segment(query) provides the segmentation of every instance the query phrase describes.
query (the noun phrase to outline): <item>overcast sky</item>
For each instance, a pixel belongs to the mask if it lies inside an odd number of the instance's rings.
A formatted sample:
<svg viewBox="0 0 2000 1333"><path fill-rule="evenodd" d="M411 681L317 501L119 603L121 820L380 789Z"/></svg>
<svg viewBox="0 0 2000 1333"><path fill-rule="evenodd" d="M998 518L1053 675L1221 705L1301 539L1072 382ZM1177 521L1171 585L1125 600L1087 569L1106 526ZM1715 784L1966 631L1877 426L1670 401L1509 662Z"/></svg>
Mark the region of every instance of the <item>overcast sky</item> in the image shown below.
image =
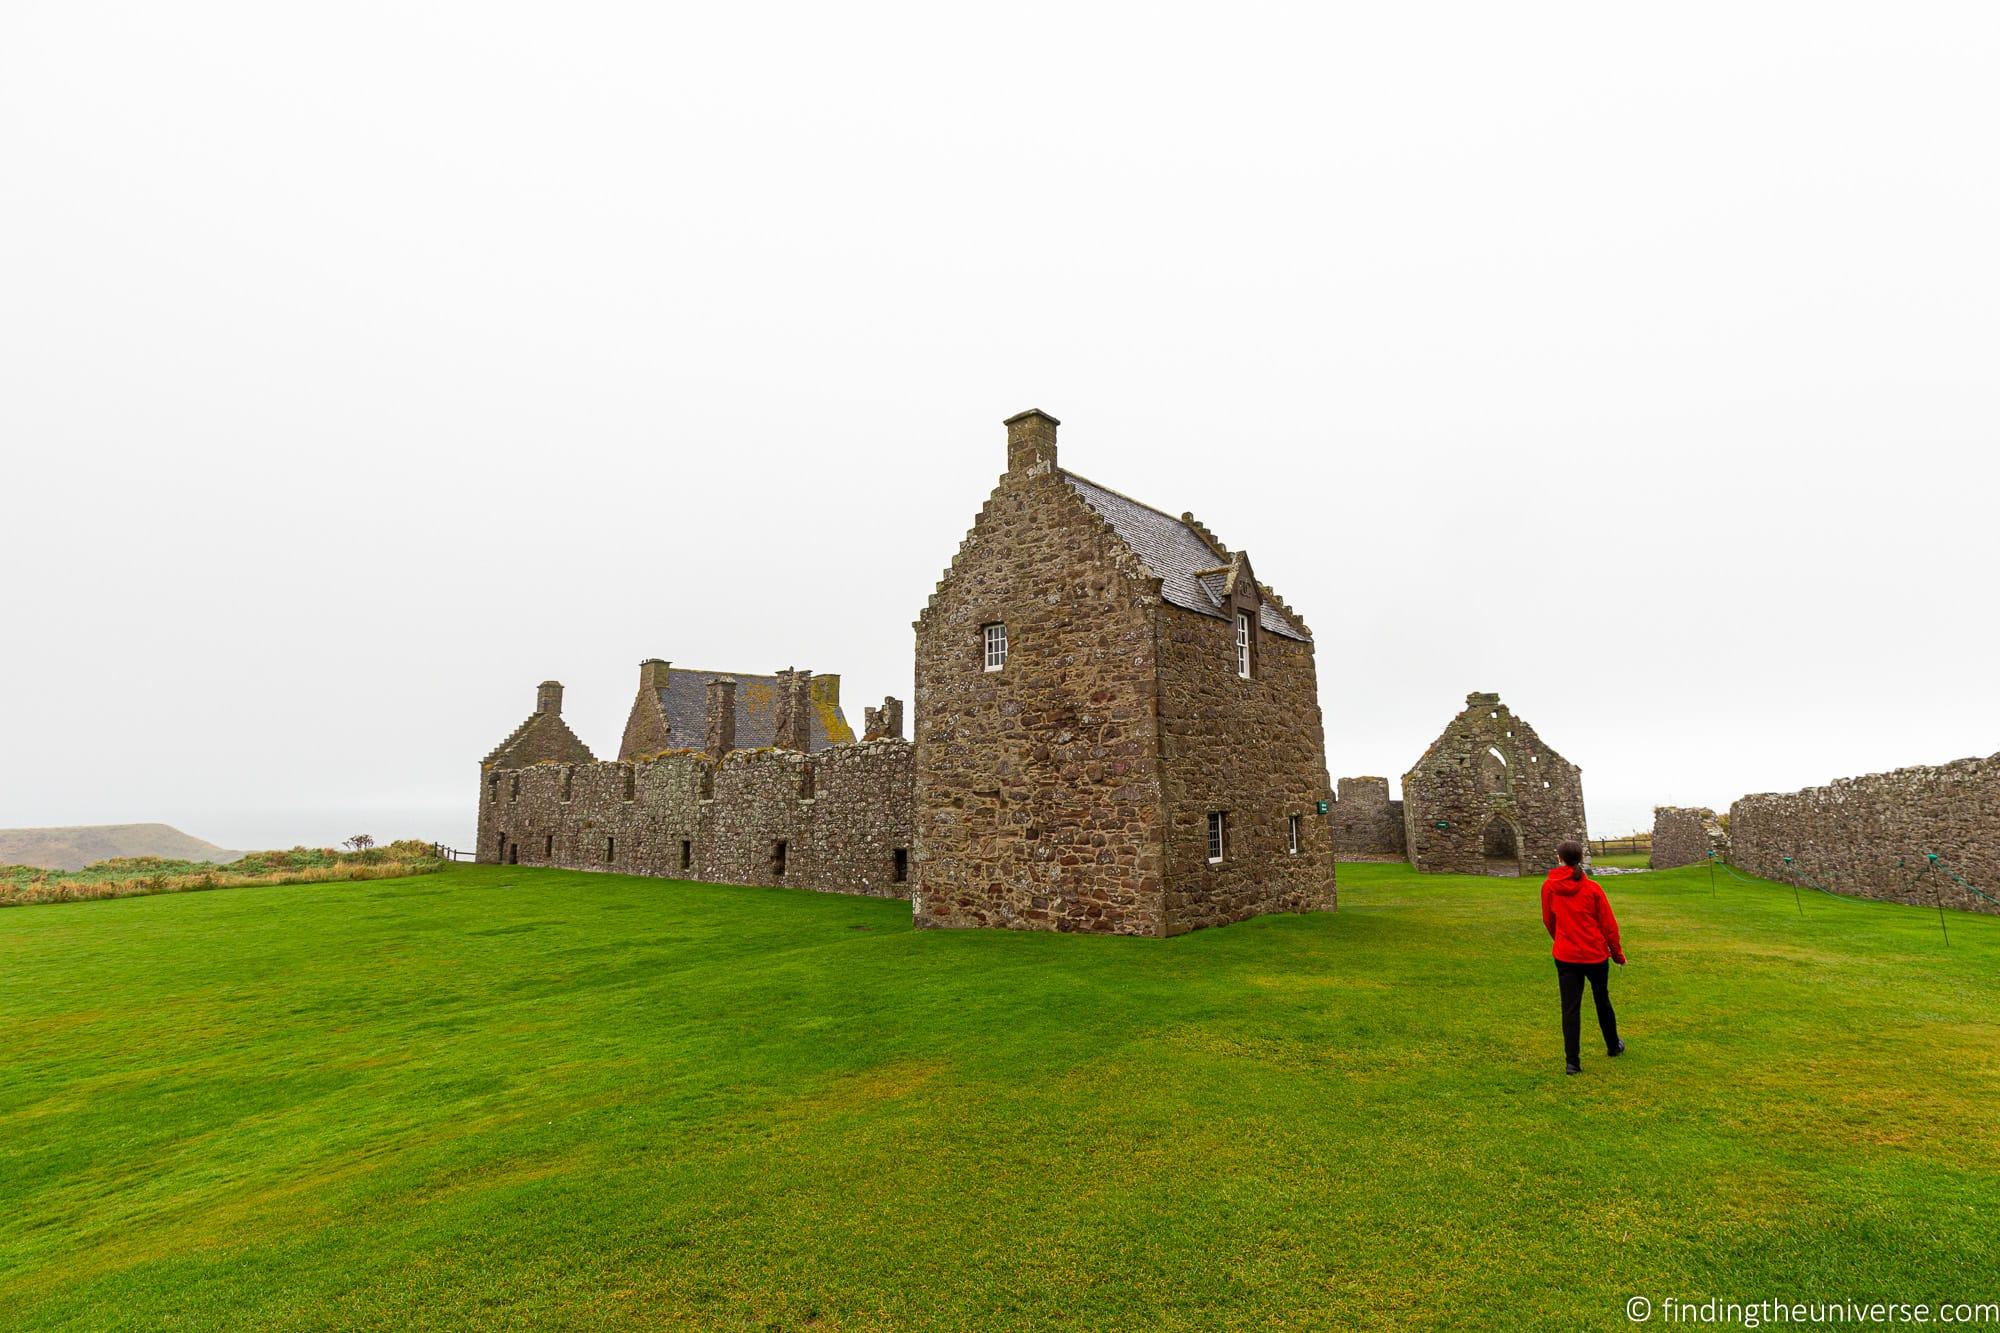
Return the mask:
<svg viewBox="0 0 2000 1333"><path fill-rule="evenodd" d="M1193 510L1314 628L1332 774L1401 774L1474 690L1495 690L1582 770L1594 831L1650 826L1650 810L2000 750L1995 501L2000 479L2000 9L1991 5L1106 7L97 4L0 5L0 826L164 820L230 847L330 841L354 832L470 841L478 759L531 710L537 680L565 680L570 720L600 756L614 756L642 657L706 668L839 672L847 711L911 688L912 622L1005 463L1002 417L1034 405L1061 417L1064 465L1171 511Z"/></svg>

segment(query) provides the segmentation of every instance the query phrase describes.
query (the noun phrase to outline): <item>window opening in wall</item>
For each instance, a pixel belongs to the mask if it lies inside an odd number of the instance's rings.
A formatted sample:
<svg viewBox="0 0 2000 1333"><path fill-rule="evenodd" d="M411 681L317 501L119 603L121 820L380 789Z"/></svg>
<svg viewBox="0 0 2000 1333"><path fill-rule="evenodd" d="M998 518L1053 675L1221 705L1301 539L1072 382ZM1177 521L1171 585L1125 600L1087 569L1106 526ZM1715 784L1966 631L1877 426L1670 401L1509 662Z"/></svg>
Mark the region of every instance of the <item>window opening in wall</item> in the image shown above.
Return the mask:
<svg viewBox="0 0 2000 1333"><path fill-rule="evenodd" d="M893 854L893 860L892 881L898 883L907 882L907 872L908 854L906 848L895 848Z"/></svg>
<svg viewBox="0 0 2000 1333"><path fill-rule="evenodd" d="M518 843L510 841L508 845L508 862L511 864L518 864Z"/></svg>
<svg viewBox="0 0 2000 1333"><path fill-rule="evenodd" d="M507 843L507 834L503 831L498 834L495 852L496 861L504 861Z"/></svg>
<svg viewBox="0 0 2000 1333"><path fill-rule="evenodd" d="M681 870L690 870L692 863L692 841L685 839L681 842L680 865Z"/></svg>
<svg viewBox="0 0 2000 1333"><path fill-rule="evenodd" d="M604 860L608 864L614 860L615 848L615 840L612 836L607 836L605 844Z"/></svg>
<svg viewBox="0 0 2000 1333"><path fill-rule="evenodd" d="M1301 818L1297 815L1289 815L1288 820L1288 851L1294 855L1300 850Z"/></svg>
<svg viewBox="0 0 2000 1333"><path fill-rule="evenodd" d="M788 844L786 840L777 840L774 845L772 857L772 877L781 879L785 876L787 865Z"/></svg>
<svg viewBox="0 0 2000 1333"><path fill-rule="evenodd" d="M520 792L520 776L517 771L512 777L511 782L510 799L518 799Z"/></svg>
<svg viewBox="0 0 2000 1333"><path fill-rule="evenodd" d="M1208 817L1208 859L1211 864L1220 863L1224 857L1226 842L1226 812L1209 812Z"/></svg>
<svg viewBox="0 0 2000 1333"><path fill-rule="evenodd" d="M1249 614L1240 611L1237 616L1236 650L1237 658L1237 673L1241 679L1251 679L1251 626Z"/></svg>
<svg viewBox="0 0 2000 1333"><path fill-rule="evenodd" d="M545 835L545 843L544 860L553 860L553 835Z"/></svg>
<svg viewBox="0 0 2000 1333"><path fill-rule="evenodd" d="M565 802L571 801L573 797L573 785L574 765L564 765L563 782L561 800Z"/></svg>
<svg viewBox="0 0 2000 1333"><path fill-rule="evenodd" d="M489 779L489 798L496 803L499 798L499 791L500 777L498 773L493 773Z"/></svg>
<svg viewBox="0 0 2000 1333"><path fill-rule="evenodd" d="M1008 641L1006 628L1003 623L989 623L983 627L984 671L998 671L1004 667L1008 653Z"/></svg>

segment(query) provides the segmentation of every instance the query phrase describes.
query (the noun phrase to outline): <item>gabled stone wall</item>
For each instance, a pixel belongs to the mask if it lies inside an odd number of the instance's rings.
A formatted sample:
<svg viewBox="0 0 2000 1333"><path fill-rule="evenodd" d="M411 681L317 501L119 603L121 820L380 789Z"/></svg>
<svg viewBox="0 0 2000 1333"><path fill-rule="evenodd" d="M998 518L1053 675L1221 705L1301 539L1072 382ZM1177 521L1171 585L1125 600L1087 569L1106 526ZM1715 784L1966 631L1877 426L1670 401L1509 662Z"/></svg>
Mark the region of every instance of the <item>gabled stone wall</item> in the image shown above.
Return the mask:
<svg viewBox="0 0 2000 1333"><path fill-rule="evenodd" d="M1799 881L1853 896L1994 913L2000 906L1962 889L1936 870L1922 874L1926 853L1935 853L1957 874L1991 897L2000 898L2000 754L1934 766L1914 767L1848 779L1792 793L1747 795L1732 805L1729 830L1731 863L1751 873L1783 883Z"/></svg>
<svg viewBox="0 0 2000 1333"><path fill-rule="evenodd" d="M914 719L917 870L914 917L918 927L988 926L1159 935L1166 932L1164 830L1159 776L1153 610L1159 603L1157 587L1053 468L1053 428L1044 451L1033 433L1010 425L1010 459L1014 465L989 498L917 623ZM1009 653L1004 669L988 672L984 663L983 626L1005 624Z"/></svg>
<svg viewBox="0 0 2000 1333"><path fill-rule="evenodd" d="M1708 861L1711 851L1720 856L1727 854L1728 839L1714 811L1707 808L1662 807L1656 807L1651 843L1651 869L1667 869Z"/></svg>
<svg viewBox="0 0 2000 1333"><path fill-rule="evenodd" d="M1474 874L1532 874L1557 864L1556 845L1567 838L1588 842L1580 770L1540 740L1536 732L1501 703L1498 694L1476 693L1467 696L1467 704L1403 780L1406 841L1412 865L1422 871ZM1490 856L1489 836L1511 830L1516 853L1511 857Z"/></svg>
<svg viewBox="0 0 2000 1333"><path fill-rule="evenodd" d="M886 740L827 748L812 755L776 749L734 751L717 760L700 751L676 750L639 762L539 763L525 768L482 772L478 860L590 869L718 883L780 886L888 897L908 897L912 836L912 748L906 741Z"/></svg>
<svg viewBox="0 0 2000 1333"><path fill-rule="evenodd" d="M1333 910L1335 902L1334 848L1328 821L1316 808L1329 794L1312 644L1268 633L1257 634L1251 680L1238 675L1235 622L1164 605L1156 608L1161 789L1166 811L1166 934L1175 934L1267 913ZM1221 862L1209 861L1209 813L1224 813L1225 847ZM1298 820L1299 847L1291 851L1289 820Z"/></svg>
<svg viewBox="0 0 2000 1333"><path fill-rule="evenodd" d="M1403 801L1390 800L1388 778L1375 776L1339 778L1330 816L1336 861L1403 861L1408 856Z"/></svg>

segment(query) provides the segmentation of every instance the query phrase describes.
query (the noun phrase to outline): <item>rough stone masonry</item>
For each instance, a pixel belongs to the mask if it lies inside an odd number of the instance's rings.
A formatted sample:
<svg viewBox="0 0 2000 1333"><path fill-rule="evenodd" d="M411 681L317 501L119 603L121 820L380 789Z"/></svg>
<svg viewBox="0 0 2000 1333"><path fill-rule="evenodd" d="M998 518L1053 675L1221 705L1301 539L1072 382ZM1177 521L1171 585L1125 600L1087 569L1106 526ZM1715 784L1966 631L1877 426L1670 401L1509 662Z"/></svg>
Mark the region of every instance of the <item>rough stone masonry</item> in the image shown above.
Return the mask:
<svg viewBox="0 0 2000 1333"><path fill-rule="evenodd" d="M599 763L561 719L561 686L544 684L534 713L481 763L479 860L912 897L916 924L1167 935L1274 911L1330 910L1336 905L1332 835L1319 806L1329 793L1310 630L1255 574L1245 553L1230 550L1188 513L1175 517L1056 467L1056 419L1034 410L1007 422L1007 469L916 625L915 739L902 741L902 705L893 698L870 710L858 745L838 709L838 678L789 669L771 676L690 671L647 660L616 763Z"/></svg>
<svg viewBox="0 0 2000 1333"><path fill-rule="evenodd" d="M1059 467L1055 418L1034 410L1008 420L1007 468L918 621L915 717L918 877L914 915L919 926L984 926L1167 935L1274 911L1331 910L1336 902L1331 837L1317 805L1329 792L1311 636L1303 622L1254 576L1247 554L1230 550L1188 513L1175 517Z"/></svg>
<svg viewBox="0 0 2000 1333"><path fill-rule="evenodd" d="M1712 856L1727 857L1728 837L1714 811L1709 808L1656 807L1651 843L1650 868L1665 869L1705 862Z"/></svg>
<svg viewBox="0 0 2000 1333"><path fill-rule="evenodd" d="M1557 864L1556 845L1567 838L1588 842L1580 769L1559 755L1492 693L1468 694L1466 705L1402 779L1406 840L1411 863L1420 871L1515 875Z"/></svg>
<svg viewBox="0 0 2000 1333"><path fill-rule="evenodd" d="M2000 905L1960 887L1939 869L1925 870L1927 852L1987 895L2000 898L2000 754L1934 766L1913 767L1848 779L1792 793L1747 795L1732 804L1729 829L1731 862L1752 873L1783 883L1801 881L1844 894L1927 906L1935 904L1971 911L2000 913Z"/></svg>

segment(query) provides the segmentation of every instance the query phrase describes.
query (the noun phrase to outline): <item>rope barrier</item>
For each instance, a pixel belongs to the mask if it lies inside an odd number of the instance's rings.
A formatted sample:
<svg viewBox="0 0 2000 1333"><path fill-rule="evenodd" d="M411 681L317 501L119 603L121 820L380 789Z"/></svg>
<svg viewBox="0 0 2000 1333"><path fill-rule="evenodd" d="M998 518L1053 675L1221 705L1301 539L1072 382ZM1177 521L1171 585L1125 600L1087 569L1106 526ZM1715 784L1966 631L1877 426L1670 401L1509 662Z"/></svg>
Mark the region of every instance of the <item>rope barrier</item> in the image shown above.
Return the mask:
<svg viewBox="0 0 2000 1333"><path fill-rule="evenodd" d="M2000 899L1979 888L1946 864L1936 852L1924 852L1924 864L1907 881L1898 897L1908 897L1924 877L1934 872L1949 880L1955 887L1999 908ZM1803 907L1798 892L1801 886L1812 888L1831 897L1848 897L1804 877L1792 856L1786 855L1781 858L1791 874L1788 881L1795 892L1795 903L1803 916ZM1712 850L1708 853L1712 886L1714 869L1718 867L1734 879L1744 883L1769 883L1774 881L1754 878L1739 873ZM1941 893L1934 893L1933 898L1938 911L1940 928L1948 946L1949 934ZM1899 859L1896 866L1900 869L1907 868L1906 859Z"/></svg>

